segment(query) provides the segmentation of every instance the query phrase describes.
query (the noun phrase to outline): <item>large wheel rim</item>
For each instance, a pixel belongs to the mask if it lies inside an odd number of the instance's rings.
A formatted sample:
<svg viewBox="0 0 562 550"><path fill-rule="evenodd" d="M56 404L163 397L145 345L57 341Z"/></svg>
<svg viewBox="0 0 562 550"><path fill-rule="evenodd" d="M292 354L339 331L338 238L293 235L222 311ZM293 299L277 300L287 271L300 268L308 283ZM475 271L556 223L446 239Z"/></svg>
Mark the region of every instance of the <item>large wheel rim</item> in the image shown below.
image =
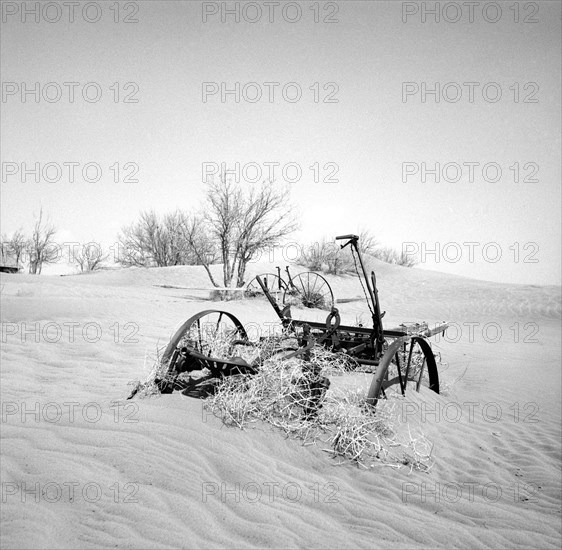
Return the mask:
<svg viewBox="0 0 562 550"><path fill-rule="evenodd" d="M284 303L289 303L291 299L296 297L304 306L310 308L331 309L334 303L333 292L327 280L322 276L313 272L304 272L292 278L292 286L285 291L284 298Z"/></svg>
<svg viewBox="0 0 562 550"><path fill-rule="evenodd" d="M436 361L430 345L426 339L419 337L402 337L392 342L386 351L377 368L367 396L367 404L376 405L383 389L398 383L403 394L408 390L414 390L419 392L424 383L434 392L439 393L439 381ZM391 374L388 369L394 370Z"/></svg>
<svg viewBox="0 0 562 550"><path fill-rule="evenodd" d="M211 356L217 351L212 347L223 344L228 347L237 340L248 341L247 334L241 322L232 314L226 311L218 310L205 310L191 317L178 328L170 340L162 356L162 362L167 365L177 348L187 347L207 356Z"/></svg>

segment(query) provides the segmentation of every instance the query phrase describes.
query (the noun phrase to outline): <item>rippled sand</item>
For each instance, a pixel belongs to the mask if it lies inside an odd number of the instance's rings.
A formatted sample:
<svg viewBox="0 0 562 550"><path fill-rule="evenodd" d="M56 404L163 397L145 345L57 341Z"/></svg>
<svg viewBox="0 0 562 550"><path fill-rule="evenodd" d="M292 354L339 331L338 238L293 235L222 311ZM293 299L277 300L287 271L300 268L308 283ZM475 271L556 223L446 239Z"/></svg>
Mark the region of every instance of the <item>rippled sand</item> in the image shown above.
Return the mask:
<svg viewBox="0 0 562 550"><path fill-rule="evenodd" d="M1 443L2 463L1 548L261 548L560 548L561 539L561 288L497 284L377 263L379 290L387 327L405 321L455 321L454 326L434 343L447 365L440 373L445 395L424 391L400 401L399 421L423 432L434 444L435 464L428 474L381 466L367 471L351 465L339 466L318 446L305 446L263 426L242 431L223 427L219 420L203 413L202 402L177 394L125 403L130 381L145 377L144 356L166 343L175 326L199 310L223 306L246 324L277 320L266 301L254 300L220 304L207 301L205 292L158 286L208 287L203 269L188 267L117 271L65 277L37 277L2 274ZM337 299L363 294L356 277L330 278ZM364 302L341 303L342 322L349 324L370 319ZM324 319L326 312L296 310L294 317ZM251 272L271 271L271 266L255 265Z"/></svg>

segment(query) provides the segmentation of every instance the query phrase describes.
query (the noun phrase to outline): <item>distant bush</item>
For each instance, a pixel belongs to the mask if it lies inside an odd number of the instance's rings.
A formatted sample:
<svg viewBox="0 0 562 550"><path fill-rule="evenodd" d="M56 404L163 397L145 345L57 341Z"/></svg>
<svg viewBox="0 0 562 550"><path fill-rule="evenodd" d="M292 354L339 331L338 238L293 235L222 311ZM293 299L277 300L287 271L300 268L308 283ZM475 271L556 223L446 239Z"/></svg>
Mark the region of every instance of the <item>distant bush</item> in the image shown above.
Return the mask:
<svg viewBox="0 0 562 550"><path fill-rule="evenodd" d="M94 242L90 242L73 248L69 252L69 261L78 265L81 273L99 270L102 268L102 263L108 259L108 255L104 254L100 245Z"/></svg>
<svg viewBox="0 0 562 550"><path fill-rule="evenodd" d="M341 275L355 272L355 265L350 246L342 250L339 243L323 238L321 241L304 246L299 264L311 270L336 275ZM363 257L371 256L387 263L408 267L412 267L417 264L415 257L396 250L392 248L379 246L375 238L368 231L364 231L359 234L358 246Z"/></svg>
<svg viewBox="0 0 562 550"><path fill-rule="evenodd" d="M233 291L226 291L215 289L210 292L209 300L214 301L226 301L239 300L245 297L243 290Z"/></svg>
<svg viewBox="0 0 562 550"><path fill-rule="evenodd" d="M330 274L338 275L353 271L353 260L348 250L341 250L337 243L328 241L324 238L322 241L314 243L304 247L301 255L300 264L312 271L318 271Z"/></svg>
<svg viewBox="0 0 562 550"><path fill-rule="evenodd" d="M391 264L400 265L406 267L413 267L418 263L415 257L411 255L405 254L403 251L399 252L395 249L388 247L380 247L373 251L371 255L380 260L387 263Z"/></svg>
<svg viewBox="0 0 562 550"><path fill-rule="evenodd" d="M196 265L201 264L190 240L183 229L191 224L192 218L187 214L178 210L161 216L152 210L141 212L138 220L128 226L124 227L118 237L119 245L119 253L118 262L125 267L135 266L140 267L188 265ZM211 258L216 260L216 253Z"/></svg>

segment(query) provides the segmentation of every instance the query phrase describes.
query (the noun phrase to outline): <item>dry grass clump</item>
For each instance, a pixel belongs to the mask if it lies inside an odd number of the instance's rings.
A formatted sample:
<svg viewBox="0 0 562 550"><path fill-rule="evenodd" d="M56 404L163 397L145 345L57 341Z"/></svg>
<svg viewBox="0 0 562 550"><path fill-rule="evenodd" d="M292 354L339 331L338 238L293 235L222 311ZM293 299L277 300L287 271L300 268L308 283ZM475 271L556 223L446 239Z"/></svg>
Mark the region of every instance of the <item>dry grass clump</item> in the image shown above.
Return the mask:
<svg viewBox="0 0 562 550"><path fill-rule="evenodd" d="M341 464L352 462L366 468L382 465L428 471L432 465L432 445L422 433L412 434L410 427L399 422L399 400L404 398L392 392L387 392L388 399L380 399L376 408L366 404L366 387L348 387L324 389L328 377L344 377L358 370L354 359L338 353L333 353L320 346L314 346L310 351L308 362L302 357L285 358L298 345L294 337L282 335L265 339L251 346L231 345L227 338L217 337L211 345L215 357L243 357L249 364L260 364L257 374L225 377L218 382L215 394L206 400L205 407L223 421L226 425L244 429L258 422L265 422L282 431L285 436L302 440L303 445L318 444ZM145 373L147 364L153 363L144 382L136 381L136 397L150 397L161 393L157 380L171 382L172 378L162 360L163 349L159 348L155 354L145 356ZM205 371L180 374L179 378L204 376L209 373Z"/></svg>
<svg viewBox="0 0 562 550"><path fill-rule="evenodd" d="M238 289L240 290L214 290L210 291L209 296L209 301L227 301L240 300L245 298L245 292L243 288Z"/></svg>
<svg viewBox="0 0 562 550"><path fill-rule="evenodd" d="M165 348L163 347L158 347L155 353L145 352L144 366L143 371L147 373L144 382L138 380L130 381L129 384L133 387L131 397L134 395L139 398L158 396L161 394L160 390L156 382L157 379L165 380L168 376L167 372L168 368L162 361L162 354ZM147 363L152 366L147 367Z"/></svg>
<svg viewBox="0 0 562 550"><path fill-rule="evenodd" d="M415 437L408 425L398 426L398 406L401 396L391 396L386 400L380 400L375 409L365 403L366 396L363 390L352 390L346 389L338 394L330 396L328 406L324 414L336 426L329 440L333 448L324 450L342 458L353 461L364 467L372 467L382 465L398 468L406 465L412 470L429 471L433 464L432 452L433 446L420 431ZM402 433L407 429L407 434Z"/></svg>
<svg viewBox="0 0 562 550"><path fill-rule="evenodd" d="M294 289L287 292L284 297L284 305L289 305L298 309L309 308L324 309L322 310L330 311L332 307L332 301L328 300L325 294L319 291L314 291L300 292Z"/></svg>
<svg viewBox="0 0 562 550"><path fill-rule="evenodd" d="M311 349L311 359L313 363L320 365L324 376L341 376L350 371L356 371L360 365L358 361L354 357L340 353L333 353L322 346L316 345Z"/></svg>
<svg viewBox="0 0 562 550"><path fill-rule="evenodd" d="M232 335L222 331L212 331L210 326L204 327L205 337L205 351L208 355L218 359L224 359L236 357L240 357L250 364L264 361L271 355L285 348L290 352L297 347L296 338L283 335L273 336L263 340L257 345L232 344ZM133 389L134 395L139 398L158 396L162 393L157 381L158 379L162 383L170 383L174 380L175 374L169 372L169 365L163 362L163 354L166 346L157 347L155 353L145 352L143 371L146 373L144 381L136 380L129 382ZM186 372L178 375L176 380L180 381L184 379L202 377L209 374L208 369L201 371ZM180 348L194 338L187 332L179 343Z"/></svg>
<svg viewBox="0 0 562 550"><path fill-rule="evenodd" d="M279 356L273 356L265 361L256 375L243 375L224 378L214 395L206 400L205 407L228 425L243 429L259 421L267 423L283 431L286 436L301 439L304 445L321 444L324 450L341 459L338 464L351 462L366 468L381 465L397 467L408 466L412 469L428 471L432 464L432 446L422 433L413 436L408 426L407 435L399 435L405 426L398 426L397 397L379 401L376 409L366 404L365 388L346 388L324 392L312 390L310 381L320 380L327 375L345 375L349 368L340 354L333 354L321 348L312 348L310 363L296 358L285 360ZM325 444L329 444L330 448L324 448Z"/></svg>

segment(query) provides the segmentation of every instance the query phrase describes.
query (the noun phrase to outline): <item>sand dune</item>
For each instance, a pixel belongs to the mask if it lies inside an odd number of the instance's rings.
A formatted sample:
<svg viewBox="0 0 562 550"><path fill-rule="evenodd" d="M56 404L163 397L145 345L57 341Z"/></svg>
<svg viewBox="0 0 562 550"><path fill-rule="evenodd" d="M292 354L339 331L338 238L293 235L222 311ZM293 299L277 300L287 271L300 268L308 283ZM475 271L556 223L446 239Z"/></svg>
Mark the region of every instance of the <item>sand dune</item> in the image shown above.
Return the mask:
<svg viewBox="0 0 562 550"><path fill-rule="evenodd" d="M377 263L379 290L387 327L405 321L455 321L454 327L434 344L446 363L440 378L447 391L441 396L425 390L399 401L401 427L420 430L433 442L435 463L429 474L384 466L366 470L350 465L341 466L318 446L303 446L264 425L242 431L226 427L203 411L202 402L176 394L125 403L129 382L145 376L144 356L166 343L175 326L199 310L220 307L232 312L245 323L263 324L277 320L266 301L208 302L208 292L165 287L209 287L203 268L188 267L119 270L64 277L37 277L2 274L1 448L2 456L2 548L428 548L559 548L561 541L561 512L560 287L499 284ZM336 297L347 298L363 295L357 278L330 277ZM363 301L339 304L344 324L370 318ZM293 309L294 317L324 319L327 312ZM273 269L265 264L252 264L249 275Z"/></svg>

